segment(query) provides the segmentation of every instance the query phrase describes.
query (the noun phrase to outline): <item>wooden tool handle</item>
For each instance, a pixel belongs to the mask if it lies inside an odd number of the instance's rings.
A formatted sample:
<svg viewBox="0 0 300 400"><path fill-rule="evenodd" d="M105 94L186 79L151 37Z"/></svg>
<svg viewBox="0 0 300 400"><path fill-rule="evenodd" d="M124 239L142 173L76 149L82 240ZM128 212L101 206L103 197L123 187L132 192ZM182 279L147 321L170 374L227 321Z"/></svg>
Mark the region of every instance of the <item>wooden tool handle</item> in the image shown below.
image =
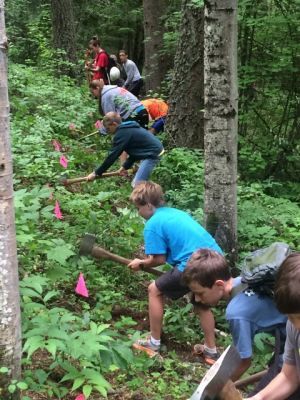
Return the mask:
<svg viewBox="0 0 300 400"><path fill-rule="evenodd" d="M254 383L258 381L264 376L265 376L268 371L268 369L265 369L265 370L258 372L252 375L234 382L237 389L242 388L246 386Z"/></svg>
<svg viewBox="0 0 300 400"><path fill-rule="evenodd" d="M112 253L108 251L103 248L98 246L94 246L92 250L91 255L97 258L102 258L109 259L113 261L117 262L124 265L128 265L129 264L131 260Z"/></svg>
<svg viewBox="0 0 300 400"><path fill-rule="evenodd" d="M82 177L70 179L66 179L64 182L65 185L68 185L83 182L88 182L85 175L85 177ZM119 172L117 171L112 171L110 172L106 172L102 174L102 175L98 177L96 175L96 179L100 179L101 178L114 176L119 175Z"/></svg>
<svg viewBox="0 0 300 400"><path fill-rule="evenodd" d="M219 395L220 400L243 400L241 393L237 390L234 384L230 379L223 388Z"/></svg>
<svg viewBox="0 0 300 400"><path fill-rule="evenodd" d="M78 177L80 178L66 179L64 182L65 185L68 185L82 182L86 181L86 177Z"/></svg>
<svg viewBox="0 0 300 400"><path fill-rule="evenodd" d="M130 262L131 260L120 256L110 252L99 246L94 246L92 250L91 255L95 257L96 258L102 258L111 260L127 266ZM159 276L163 275L163 272L157 270L153 268L145 268L144 271L150 273L154 275Z"/></svg>

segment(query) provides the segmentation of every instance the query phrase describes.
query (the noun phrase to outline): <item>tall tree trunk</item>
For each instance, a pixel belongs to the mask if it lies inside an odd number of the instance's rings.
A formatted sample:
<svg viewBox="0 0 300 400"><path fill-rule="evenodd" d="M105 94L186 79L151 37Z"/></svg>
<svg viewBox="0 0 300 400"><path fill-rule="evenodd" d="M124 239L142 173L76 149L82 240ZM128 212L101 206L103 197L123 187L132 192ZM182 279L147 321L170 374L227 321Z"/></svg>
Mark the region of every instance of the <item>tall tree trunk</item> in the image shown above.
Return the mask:
<svg viewBox="0 0 300 400"><path fill-rule="evenodd" d="M13 201L12 170L12 166L11 149L9 137L9 108L7 78L7 41L5 29L4 6L4 0L0 0L0 79L1 83L0 100L0 366L6 366L10 371L8 375L0 373L0 398L9 399L10 395L4 390L9 379L19 379L21 368L21 340L20 317L19 289L15 227Z"/></svg>
<svg viewBox="0 0 300 400"><path fill-rule="evenodd" d="M205 136L205 205L206 227L214 236L223 249L229 256L233 265L237 254L237 196L236 192L237 178L237 130L238 108L237 69L237 0L205 0L204 46L205 110L204 126Z"/></svg>
<svg viewBox="0 0 300 400"><path fill-rule="evenodd" d="M144 35L145 39L144 43L145 51L145 62L144 66L145 86L146 91L152 90L157 91L169 68L168 58L160 54L163 46L164 23L163 16L167 7L167 0L143 0L144 20Z"/></svg>
<svg viewBox="0 0 300 400"><path fill-rule="evenodd" d="M182 5L182 18L180 30L180 35L174 61L174 69L169 100L169 114L167 119L166 130L171 138L177 146L184 146L196 148L203 148L203 138L204 134L203 125L204 92L203 85L204 81L203 60L203 42L204 38L203 27L204 22L203 15L203 8L189 0L183 0Z"/></svg>
<svg viewBox="0 0 300 400"><path fill-rule="evenodd" d="M74 16L73 9L73 4L72 0L51 0L52 19L53 33L53 42L55 49L65 50L65 61L72 63L76 63L76 36ZM65 66L61 68L61 72L69 75L74 77L74 68L69 66Z"/></svg>

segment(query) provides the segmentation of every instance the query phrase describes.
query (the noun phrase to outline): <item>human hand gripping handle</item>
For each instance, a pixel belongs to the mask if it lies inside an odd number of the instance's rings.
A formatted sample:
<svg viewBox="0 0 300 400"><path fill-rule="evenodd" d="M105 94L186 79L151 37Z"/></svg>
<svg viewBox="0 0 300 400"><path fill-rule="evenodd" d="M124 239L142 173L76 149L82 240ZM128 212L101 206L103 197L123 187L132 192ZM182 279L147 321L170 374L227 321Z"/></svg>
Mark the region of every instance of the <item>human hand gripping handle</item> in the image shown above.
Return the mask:
<svg viewBox="0 0 300 400"><path fill-rule="evenodd" d="M128 175L128 171L123 167L122 167L118 170L118 174L121 176L125 176Z"/></svg>
<svg viewBox="0 0 300 400"><path fill-rule="evenodd" d="M134 271L138 271L143 269L144 267L144 260L136 258L135 259L131 261L128 265L129 268Z"/></svg>
<svg viewBox="0 0 300 400"><path fill-rule="evenodd" d="M92 181L96 179L96 175L94 171L93 172L88 175L87 174L86 180L88 181Z"/></svg>

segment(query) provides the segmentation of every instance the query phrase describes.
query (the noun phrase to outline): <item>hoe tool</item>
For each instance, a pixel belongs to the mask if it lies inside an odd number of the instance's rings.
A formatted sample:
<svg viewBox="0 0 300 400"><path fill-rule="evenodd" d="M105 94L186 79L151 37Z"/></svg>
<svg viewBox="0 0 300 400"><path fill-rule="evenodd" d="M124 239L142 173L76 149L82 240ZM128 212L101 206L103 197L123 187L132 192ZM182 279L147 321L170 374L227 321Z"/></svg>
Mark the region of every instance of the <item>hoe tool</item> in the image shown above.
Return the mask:
<svg viewBox="0 0 300 400"><path fill-rule="evenodd" d="M90 255L97 259L108 259L127 266L131 260L112 253L101 247L96 245L96 238L94 235L86 233L82 239L80 245L79 254L84 255ZM148 272L154 275L160 276L164 273L153 268L145 268L144 271Z"/></svg>
<svg viewBox="0 0 300 400"><path fill-rule="evenodd" d="M242 397L240 393L236 388L234 384L230 379L232 375L238 366L241 360L239 354L234 346L228 346L227 348L213 366L208 370L195 392L189 400L242 400Z"/></svg>

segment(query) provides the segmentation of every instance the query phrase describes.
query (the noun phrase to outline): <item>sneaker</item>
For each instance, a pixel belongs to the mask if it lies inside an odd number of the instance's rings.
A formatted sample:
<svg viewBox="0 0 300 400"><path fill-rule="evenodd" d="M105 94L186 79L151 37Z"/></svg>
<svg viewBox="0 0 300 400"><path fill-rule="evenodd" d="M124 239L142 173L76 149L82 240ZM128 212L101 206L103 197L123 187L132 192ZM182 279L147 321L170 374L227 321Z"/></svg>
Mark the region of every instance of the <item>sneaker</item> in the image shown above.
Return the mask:
<svg viewBox="0 0 300 400"><path fill-rule="evenodd" d="M160 346L158 345L153 344L149 338L146 339L140 339L136 341L133 345L133 348L146 352L150 357L153 357L158 354L160 350Z"/></svg>
<svg viewBox="0 0 300 400"><path fill-rule="evenodd" d="M212 365L217 361L220 356L220 354L218 351L214 353L209 353L204 349L204 345L200 344L196 344L193 349L193 354L197 356L200 356L206 364L211 365Z"/></svg>

